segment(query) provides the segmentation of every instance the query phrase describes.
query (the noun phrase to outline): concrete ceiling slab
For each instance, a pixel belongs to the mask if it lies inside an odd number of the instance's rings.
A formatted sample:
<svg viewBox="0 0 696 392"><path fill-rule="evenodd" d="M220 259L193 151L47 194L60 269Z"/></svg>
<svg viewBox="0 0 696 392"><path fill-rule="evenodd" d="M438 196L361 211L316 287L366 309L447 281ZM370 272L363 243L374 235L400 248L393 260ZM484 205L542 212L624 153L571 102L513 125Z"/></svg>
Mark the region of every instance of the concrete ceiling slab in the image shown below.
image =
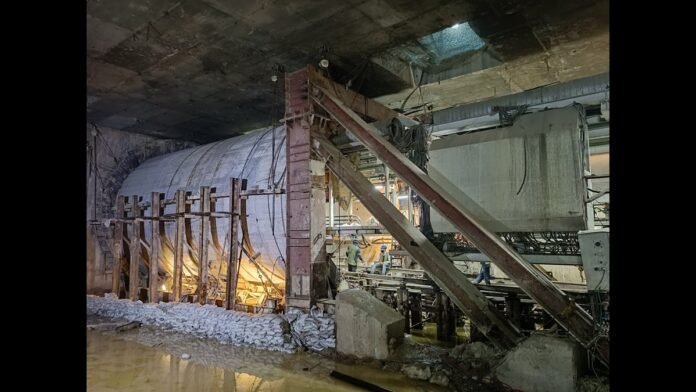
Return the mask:
<svg viewBox="0 0 696 392"><path fill-rule="evenodd" d="M86 80L88 88L104 92L113 89L124 81L133 77L137 76L137 73L131 70L100 60L88 58L86 72Z"/></svg>
<svg viewBox="0 0 696 392"><path fill-rule="evenodd" d="M123 28L119 26L88 15L87 18L87 28L86 32L87 40L87 51L90 56L98 56L105 53L133 34L130 30Z"/></svg>
<svg viewBox="0 0 696 392"><path fill-rule="evenodd" d="M468 22L487 44L487 53L504 63L488 62L493 72L486 78L468 78L466 99L506 91L534 88L536 82L551 78L560 79L596 71L603 72L608 61L607 44L594 51L587 48L587 41L606 33L608 24L608 0L579 0L571 2L540 0L352 0L329 2L310 0L183 0L88 0L87 5L88 62L87 93L91 98L88 113L89 121L106 121L128 131L185 138L188 131L192 141L209 141L270 124L269 117L276 115L278 98L283 96L282 76L275 88L270 79L279 65L289 72L308 64L317 64L323 47L328 48L332 76L341 83L351 81L367 96L399 96L402 90L413 90L404 65L392 66L384 58L399 58L399 48L409 48L408 43L457 23ZM441 66L436 77L488 71L463 56ZM456 88L442 90L440 102L448 104L461 97ZM521 64L519 60L543 54L538 60ZM560 54L555 48L577 46Z"/></svg>
<svg viewBox="0 0 696 392"><path fill-rule="evenodd" d="M150 21L159 17L181 2L181 0L150 0L128 1L100 0L87 0L87 14L99 18L104 21L112 23L132 31L136 31L146 25Z"/></svg>

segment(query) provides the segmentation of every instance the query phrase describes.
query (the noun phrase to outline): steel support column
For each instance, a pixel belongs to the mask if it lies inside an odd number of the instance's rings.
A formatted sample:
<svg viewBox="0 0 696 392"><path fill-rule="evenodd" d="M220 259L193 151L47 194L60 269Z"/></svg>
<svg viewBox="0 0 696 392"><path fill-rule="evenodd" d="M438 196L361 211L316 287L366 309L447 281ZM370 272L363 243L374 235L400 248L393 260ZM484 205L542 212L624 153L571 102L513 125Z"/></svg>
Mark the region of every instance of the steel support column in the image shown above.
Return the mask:
<svg viewBox="0 0 696 392"><path fill-rule="evenodd" d="M500 348L506 349L514 346L521 337L520 333L487 299L453 264L442 252L438 249L415 227L360 173L352 165L333 144L323 136L317 135L315 137L328 158L327 165L348 187L371 213L428 273L438 286L442 288L463 313L486 334L493 344Z"/></svg>
<svg viewBox="0 0 696 392"><path fill-rule="evenodd" d="M311 187L310 178L310 124L308 118L310 110L310 103L308 97L308 79L307 68L286 76L286 97L285 116L287 163L287 233L286 258L287 263L286 282L286 305L308 309L310 305L310 210Z"/></svg>
<svg viewBox="0 0 696 392"><path fill-rule="evenodd" d="M313 71L309 67L285 76L285 119L287 162L287 233L286 256L287 266L285 290L287 306L307 309L319 299L328 297L327 280L329 273L326 251L326 218L325 167L323 162L312 159L312 151L310 133L321 126L315 118L315 114L309 96L309 79Z"/></svg>
<svg viewBox="0 0 696 392"><path fill-rule="evenodd" d="M482 227L460 203L381 136L342 102L332 96L330 92L314 86L312 92L313 99L341 125L351 132L374 154L386 164L404 181L408 184L425 200L443 216L450 220L481 252L485 254L528 295L540 305L560 324L584 346L598 352L598 359L609 365L609 346L607 340L596 340L594 330L592 317L558 288L546 277L537 271L493 233Z"/></svg>

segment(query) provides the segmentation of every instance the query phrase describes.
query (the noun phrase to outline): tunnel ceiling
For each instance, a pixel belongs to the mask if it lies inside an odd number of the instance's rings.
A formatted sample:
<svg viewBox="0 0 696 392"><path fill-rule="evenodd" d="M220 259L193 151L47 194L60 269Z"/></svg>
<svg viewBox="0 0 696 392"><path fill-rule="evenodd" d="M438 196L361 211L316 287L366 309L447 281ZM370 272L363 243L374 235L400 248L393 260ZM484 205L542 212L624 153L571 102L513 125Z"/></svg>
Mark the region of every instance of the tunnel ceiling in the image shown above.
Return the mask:
<svg viewBox="0 0 696 392"><path fill-rule="evenodd" d="M498 62L504 63L531 54L545 51L557 44L590 36L608 28L608 1L496 0L344 0L340 1L218 0L87 0L87 120L103 126L156 136L206 142L228 137L277 122L283 111L282 76L276 85L270 78L279 69L291 72L307 64L316 64L323 54L331 63L331 76L342 84L351 81L352 87L371 97L397 93L411 87L411 81L384 61L373 61L385 52L406 62L418 51L452 58L452 48L429 37L459 23L477 34L484 45L466 39L472 50L484 50ZM456 57L445 64L456 63Z"/></svg>

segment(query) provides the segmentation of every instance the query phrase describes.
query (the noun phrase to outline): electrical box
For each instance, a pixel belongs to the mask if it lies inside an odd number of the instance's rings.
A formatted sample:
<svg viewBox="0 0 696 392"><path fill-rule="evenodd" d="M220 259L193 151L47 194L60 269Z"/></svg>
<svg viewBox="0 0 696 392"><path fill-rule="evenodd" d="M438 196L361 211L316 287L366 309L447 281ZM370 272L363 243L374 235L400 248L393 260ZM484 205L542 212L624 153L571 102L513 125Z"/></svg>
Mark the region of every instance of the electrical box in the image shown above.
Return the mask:
<svg viewBox="0 0 696 392"><path fill-rule="evenodd" d="M578 232L579 243L583 266L586 278L588 291L609 291L610 284L609 263L610 252L609 241L609 228L583 231Z"/></svg>

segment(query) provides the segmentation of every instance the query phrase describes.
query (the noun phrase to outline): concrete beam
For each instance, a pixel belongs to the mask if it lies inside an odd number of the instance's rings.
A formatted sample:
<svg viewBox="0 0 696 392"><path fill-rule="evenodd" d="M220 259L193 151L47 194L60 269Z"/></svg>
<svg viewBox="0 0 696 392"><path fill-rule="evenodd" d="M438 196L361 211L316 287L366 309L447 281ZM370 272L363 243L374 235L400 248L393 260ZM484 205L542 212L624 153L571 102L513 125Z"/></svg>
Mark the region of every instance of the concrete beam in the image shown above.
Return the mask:
<svg viewBox="0 0 696 392"><path fill-rule="evenodd" d="M432 110L437 111L460 105L508 95L555 83L564 82L595 75L609 71L609 32L605 31L585 39L572 41L558 45L545 52L525 56L499 65L445 80L423 85L421 89L424 102L433 105ZM412 89L406 89L400 92L375 98L376 101L392 108L399 108L407 96L411 93Z"/></svg>
<svg viewBox="0 0 696 392"><path fill-rule="evenodd" d="M384 52L370 58L372 62L393 74L400 79L412 86L416 87L422 71L413 67L408 63L395 56L389 52ZM418 76L414 75L418 72Z"/></svg>

